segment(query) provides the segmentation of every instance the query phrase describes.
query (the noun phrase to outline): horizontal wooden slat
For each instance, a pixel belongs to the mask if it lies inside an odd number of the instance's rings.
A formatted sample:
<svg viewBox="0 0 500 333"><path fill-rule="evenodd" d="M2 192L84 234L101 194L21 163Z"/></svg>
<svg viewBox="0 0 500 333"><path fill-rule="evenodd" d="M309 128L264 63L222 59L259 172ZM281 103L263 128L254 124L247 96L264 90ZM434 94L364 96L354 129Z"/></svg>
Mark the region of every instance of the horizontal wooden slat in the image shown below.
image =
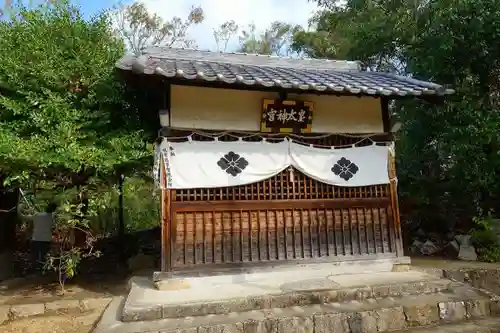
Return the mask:
<svg viewBox="0 0 500 333"><path fill-rule="evenodd" d="M177 212L191 212L236 211L274 210L305 209L330 209L364 207L365 208L381 208L388 207L390 203L390 198L352 198L346 199L289 200L272 200L260 201L256 200L240 201L205 201L173 202L173 209Z"/></svg>

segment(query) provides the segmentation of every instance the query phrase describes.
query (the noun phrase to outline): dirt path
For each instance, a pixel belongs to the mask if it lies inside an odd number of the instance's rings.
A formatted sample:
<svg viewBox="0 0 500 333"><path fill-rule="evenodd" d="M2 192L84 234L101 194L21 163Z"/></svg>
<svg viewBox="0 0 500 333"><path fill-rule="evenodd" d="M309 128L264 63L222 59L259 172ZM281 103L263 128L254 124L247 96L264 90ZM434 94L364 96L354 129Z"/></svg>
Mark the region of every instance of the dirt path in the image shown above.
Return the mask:
<svg viewBox="0 0 500 333"><path fill-rule="evenodd" d="M96 277L96 278L71 284L67 286L65 294L61 297L58 284L41 278L29 278L12 280L0 283L0 306L10 306L24 304L46 303L56 301L79 300L107 298L127 294L127 277ZM52 313L11 321L0 326L0 333L91 333L105 309L105 304L87 312L73 311L69 313Z"/></svg>
<svg viewBox="0 0 500 333"><path fill-rule="evenodd" d="M29 318L17 320L0 326L0 332L11 333L90 333L97 323L104 309L102 309L80 315L72 315L64 314Z"/></svg>

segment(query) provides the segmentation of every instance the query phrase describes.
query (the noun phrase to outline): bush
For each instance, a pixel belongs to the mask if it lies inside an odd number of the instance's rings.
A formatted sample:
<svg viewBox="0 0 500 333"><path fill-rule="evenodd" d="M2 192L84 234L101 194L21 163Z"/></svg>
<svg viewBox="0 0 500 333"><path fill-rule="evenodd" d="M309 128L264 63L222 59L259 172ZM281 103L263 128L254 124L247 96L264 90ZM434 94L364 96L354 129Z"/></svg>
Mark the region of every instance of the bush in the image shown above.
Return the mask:
<svg viewBox="0 0 500 333"><path fill-rule="evenodd" d="M473 220L475 226L471 233L472 239L472 243L475 247L478 258L480 261L489 262L500 262L500 243L497 235L495 231L492 227L495 219L490 214L485 217L475 217Z"/></svg>

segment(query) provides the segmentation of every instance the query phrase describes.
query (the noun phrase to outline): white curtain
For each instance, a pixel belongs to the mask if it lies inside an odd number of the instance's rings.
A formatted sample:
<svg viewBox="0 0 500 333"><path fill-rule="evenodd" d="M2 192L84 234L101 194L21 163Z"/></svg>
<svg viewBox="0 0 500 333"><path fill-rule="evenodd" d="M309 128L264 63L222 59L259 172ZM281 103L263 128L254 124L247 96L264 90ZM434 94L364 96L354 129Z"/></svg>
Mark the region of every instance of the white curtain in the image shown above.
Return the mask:
<svg viewBox="0 0 500 333"><path fill-rule="evenodd" d="M171 177L167 177L167 187L174 188L207 188L233 186L248 184L261 181L279 173L290 165L289 144L285 141L279 143L259 142L247 142L243 141L229 142L209 141L211 142L192 141L177 143L163 141L167 147L162 147L166 168L170 170Z"/></svg>
<svg viewBox="0 0 500 333"><path fill-rule="evenodd" d="M208 141L168 142L164 140L161 145L161 153L165 164L167 188L178 189L209 188L243 185L262 181L278 174L291 165L295 168L310 177L324 183L341 186L364 186L389 183L388 172L388 158L389 148L385 146L373 146L339 149L324 149L305 146L285 140L279 143L273 143L265 141L257 142L236 141L232 142ZM158 167L155 162L155 174L158 174Z"/></svg>
<svg viewBox="0 0 500 333"><path fill-rule="evenodd" d="M316 180L327 184L341 186L365 186L389 183L388 168L388 156L389 148L386 146L379 146L375 145L363 147L336 149L327 149L315 148L294 143L290 143L290 153L292 160L292 165L298 170L310 177Z"/></svg>

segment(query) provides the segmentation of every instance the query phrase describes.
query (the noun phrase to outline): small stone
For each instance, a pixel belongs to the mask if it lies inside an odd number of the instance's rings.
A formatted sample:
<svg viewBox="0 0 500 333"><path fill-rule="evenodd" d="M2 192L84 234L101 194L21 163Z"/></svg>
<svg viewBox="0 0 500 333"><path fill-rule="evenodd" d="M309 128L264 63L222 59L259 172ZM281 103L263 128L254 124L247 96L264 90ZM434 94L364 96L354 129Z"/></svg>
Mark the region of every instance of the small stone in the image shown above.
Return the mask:
<svg viewBox="0 0 500 333"><path fill-rule="evenodd" d="M67 311L73 309L79 309L80 307L80 301L78 300L57 300L59 301L54 301L45 303L45 310L51 312L58 312L63 311L61 312Z"/></svg>
<svg viewBox="0 0 500 333"><path fill-rule="evenodd" d="M278 319L277 328L278 333L314 333L314 323L312 317L292 317L290 318L282 318Z"/></svg>
<svg viewBox="0 0 500 333"><path fill-rule="evenodd" d="M413 253L421 253L421 249L424 244L424 243L418 240L414 240L410 248L410 251Z"/></svg>
<svg viewBox="0 0 500 333"><path fill-rule="evenodd" d="M419 305L407 306L403 307L403 309L408 325L412 327L424 326L428 326L433 324L439 322L439 313L437 307L431 305L425 304L427 305Z"/></svg>
<svg viewBox="0 0 500 333"><path fill-rule="evenodd" d="M346 316L342 314L325 314L323 315L314 315L314 333L331 333L333 332L338 333L350 333L349 327Z"/></svg>
<svg viewBox="0 0 500 333"><path fill-rule="evenodd" d="M406 319L402 307L392 308L382 309L374 311L374 316L377 322L377 328L379 332L392 331L399 331L404 329L406 324Z"/></svg>
<svg viewBox="0 0 500 333"><path fill-rule="evenodd" d="M1 325L9 320L10 312L10 307L8 306L0 306L0 325Z"/></svg>
<svg viewBox="0 0 500 333"><path fill-rule="evenodd" d="M45 306L42 302L38 304L31 304L13 305L10 310L14 318L22 318L43 314L45 311Z"/></svg>
<svg viewBox="0 0 500 333"><path fill-rule="evenodd" d="M155 288L161 291L173 291L177 290L190 289L191 287L187 281L178 279L166 279L164 280L154 281L153 284Z"/></svg>
<svg viewBox="0 0 500 333"><path fill-rule="evenodd" d="M424 255L430 255L435 253L440 250L439 249L431 240L427 240L422 246L420 249L420 253Z"/></svg>
<svg viewBox="0 0 500 333"><path fill-rule="evenodd" d="M438 304L439 312L439 316L442 320L450 322L459 321L465 319L467 316L467 314L464 302L442 302Z"/></svg>
<svg viewBox="0 0 500 333"><path fill-rule="evenodd" d="M406 264L394 264L392 268L392 272L408 272L410 269L410 265Z"/></svg>

